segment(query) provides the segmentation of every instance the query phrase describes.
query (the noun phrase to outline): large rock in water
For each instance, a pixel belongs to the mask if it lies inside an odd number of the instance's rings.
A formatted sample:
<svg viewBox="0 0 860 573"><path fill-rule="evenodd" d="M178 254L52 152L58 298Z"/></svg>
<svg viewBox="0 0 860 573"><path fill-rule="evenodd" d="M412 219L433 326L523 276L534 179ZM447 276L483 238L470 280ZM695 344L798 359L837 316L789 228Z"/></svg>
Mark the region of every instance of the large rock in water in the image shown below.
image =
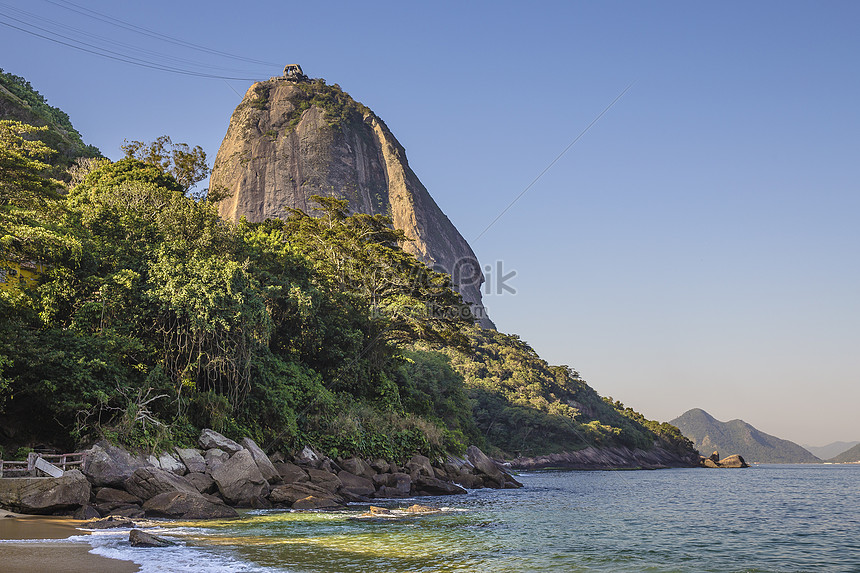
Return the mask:
<svg viewBox="0 0 860 573"><path fill-rule="evenodd" d="M90 498L91 488L89 481L79 470L71 470L56 478L37 478L33 477L7 478L0 479L0 507L15 512L30 514L48 514L63 510L73 509L88 503Z"/></svg>
<svg viewBox="0 0 860 573"><path fill-rule="evenodd" d="M222 217L237 220L244 216L251 222L287 217L292 207L313 215L312 195L334 196L348 200L352 211L370 214L391 214L395 228L402 229L411 240L402 247L430 266L451 274L459 291L483 327L494 328L482 304L481 285L483 278L480 265L470 246L435 202L408 164L405 151L380 118L334 86L326 86L322 80L298 82L275 78L251 86L232 116L228 130L216 157L210 181L210 189L224 188L231 195L218 204ZM322 107L311 100L315 99L333 102Z"/></svg>

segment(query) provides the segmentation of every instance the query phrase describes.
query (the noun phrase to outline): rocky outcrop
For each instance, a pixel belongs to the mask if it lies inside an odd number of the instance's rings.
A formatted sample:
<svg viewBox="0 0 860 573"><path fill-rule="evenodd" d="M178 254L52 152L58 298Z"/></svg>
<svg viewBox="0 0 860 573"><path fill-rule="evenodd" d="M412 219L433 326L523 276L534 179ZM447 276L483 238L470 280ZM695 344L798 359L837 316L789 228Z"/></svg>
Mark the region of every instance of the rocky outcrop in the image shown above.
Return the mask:
<svg viewBox="0 0 860 573"><path fill-rule="evenodd" d="M208 450L213 449L218 449L231 455L242 450L244 448L236 442L211 429L204 429L199 437L198 442L201 448Z"/></svg>
<svg viewBox="0 0 860 573"><path fill-rule="evenodd" d="M0 479L0 507L19 513L32 514L51 514L59 511L75 509L88 503L90 499L91 487L86 477L78 470L72 470L64 473L61 477L53 478L23 477Z"/></svg>
<svg viewBox="0 0 860 573"><path fill-rule="evenodd" d="M110 444L103 440L92 447L85 458L82 470L95 487L109 486L121 487L124 483L133 473L137 469L146 465L144 461L131 455L126 451Z"/></svg>
<svg viewBox="0 0 860 573"><path fill-rule="evenodd" d="M270 490L269 483L265 480L251 454L246 450L241 450L232 455L229 460L216 468L211 475L216 484L221 495L227 503L241 507L259 507L260 501L268 495Z"/></svg>
<svg viewBox="0 0 860 573"><path fill-rule="evenodd" d="M396 228L402 229L411 240L402 247L430 266L451 274L455 284L483 327L494 328L482 304L481 287L483 276L477 258L468 243L438 206L408 164L404 148L377 116L334 86L327 86L321 81L298 83L278 78L253 84L232 116L228 130L216 157L210 182L210 189L225 189L230 195L218 204L222 217L238 220L243 217L252 222L287 217L292 207L313 215L312 195L333 196L348 200L352 211L370 214L390 214Z"/></svg>
<svg viewBox="0 0 860 573"><path fill-rule="evenodd" d="M257 466L263 478L270 483L275 483L281 480L280 475L269 458L263 451L251 438L245 437L240 444L249 452Z"/></svg>
<svg viewBox="0 0 860 573"><path fill-rule="evenodd" d="M745 468L749 467L743 457L737 454L730 455L722 459L719 458L719 453L715 450L708 458L700 457L700 466L708 468Z"/></svg>
<svg viewBox="0 0 860 573"><path fill-rule="evenodd" d="M129 544L134 547L144 547L148 548L157 547L168 547L176 544L163 538L158 537L137 529L132 529L129 533Z"/></svg>
<svg viewBox="0 0 860 573"><path fill-rule="evenodd" d="M655 447L649 450L631 449L624 447L599 448L589 447L577 451L533 457L520 457L511 461L511 467L517 469L536 469L553 467L558 468L592 470L617 469L661 469L671 467L695 467L699 461L680 456L676 453L662 448Z"/></svg>
<svg viewBox="0 0 860 573"><path fill-rule="evenodd" d="M175 448L175 452L179 458L186 467L189 473L202 473L206 471L206 462L199 450L191 448Z"/></svg>
<svg viewBox="0 0 860 573"><path fill-rule="evenodd" d="M142 507L147 517L194 519L214 519L235 517L238 515L236 511L219 500L215 501L208 497L198 493L192 493L175 491L160 494L146 501Z"/></svg>
<svg viewBox="0 0 860 573"><path fill-rule="evenodd" d="M151 467L138 468L124 484L124 489L129 493L145 501L161 493L178 491L188 493L198 493L196 488L186 480L181 477L160 468Z"/></svg>
<svg viewBox="0 0 860 573"><path fill-rule="evenodd" d="M118 448L101 445L94 448L97 463L87 463L90 473L86 476L76 470L68 472L61 478L0 478L0 506L25 513L53 513L59 511L75 515L80 519L103 517L136 519L144 517L190 519L219 519L237 516L233 507L315 509L343 507L347 502L367 502L373 499L463 494L468 489L522 487L502 465L472 445L464 458L449 456L444 460L415 455L403 465L379 459L370 460L357 457L331 459L307 446L294 456L277 453L270 457L250 439L243 439L239 450L230 456L221 447L233 448L229 439L211 430L205 430L199 443L214 446L205 451L176 448L176 454L149 455L150 464ZM129 460L145 464L136 468L118 485L97 485L91 494L91 484L114 483L134 465ZM267 480L262 472L264 468L273 479Z"/></svg>
<svg viewBox="0 0 860 573"><path fill-rule="evenodd" d="M718 462L719 467L728 468L746 468L750 466L745 462L743 457L737 454L735 454L722 459Z"/></svg>

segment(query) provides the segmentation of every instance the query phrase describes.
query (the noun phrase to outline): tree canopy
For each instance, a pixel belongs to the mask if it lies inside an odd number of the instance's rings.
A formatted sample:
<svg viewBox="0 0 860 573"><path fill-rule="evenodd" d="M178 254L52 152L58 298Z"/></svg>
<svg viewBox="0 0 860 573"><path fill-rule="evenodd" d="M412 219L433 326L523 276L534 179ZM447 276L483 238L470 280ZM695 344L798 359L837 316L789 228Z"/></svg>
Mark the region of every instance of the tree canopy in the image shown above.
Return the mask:
<svg viewBox="0 0 860 573"><path fill-rule="evenodd" d="M231 223L220 218L212 202L196 200L185 193L201 171L175 159L191 149L166 138L153 147L135 146L123 160L94 162L79 172L66 195L46 171L50 150L28 137L34 128L3 122L0 140L0 253L5 261L38 261L42 270L36 282L15 284L0 290L0 428L15 428L16 434L0 434L4 446L49 444L65 448L104 437L149 449L191 442L203 426L237 437L248 434L267 447L314 445L332 455L348 454L403 459L417 452L432 455L460 451L472 442L500 454L541 453L594 445L649 447L657 440L675 444L672 432L601 398L570 368L549 366L517 337L479 329L446 275L434 271L400 248L406 238L385 216L349 213L345 201L317 196L312 215L295 209L286 220Z"/></svg>

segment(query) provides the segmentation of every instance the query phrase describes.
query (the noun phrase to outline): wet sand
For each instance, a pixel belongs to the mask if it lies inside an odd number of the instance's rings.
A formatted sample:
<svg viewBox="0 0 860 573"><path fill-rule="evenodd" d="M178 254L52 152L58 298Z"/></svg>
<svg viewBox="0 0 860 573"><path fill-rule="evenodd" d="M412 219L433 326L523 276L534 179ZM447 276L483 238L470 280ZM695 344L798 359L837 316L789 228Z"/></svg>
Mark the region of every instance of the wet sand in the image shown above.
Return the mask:
<svg viewBox="0 0 860 573"><path fill-rule="evenodd" d="M61 571L69 573L130 573L138 571L139 567L131 562L111 559L89 553L90 545L82 543L55 541L46 542L30 541L17 543L4 541L0 543L0 570L24 573L43 573L47 571ZM24 540L65 539L71 536L85 534L74 527L81 522L66 518L34 516L23 516L0 510L0 540Z"/></svg>

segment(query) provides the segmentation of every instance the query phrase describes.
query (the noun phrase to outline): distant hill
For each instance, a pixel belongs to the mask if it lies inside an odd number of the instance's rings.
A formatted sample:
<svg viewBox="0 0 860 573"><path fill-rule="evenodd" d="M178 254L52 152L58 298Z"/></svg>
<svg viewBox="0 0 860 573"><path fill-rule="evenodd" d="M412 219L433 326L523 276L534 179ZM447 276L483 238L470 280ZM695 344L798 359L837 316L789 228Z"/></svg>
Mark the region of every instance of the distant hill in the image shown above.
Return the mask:
<svg viewBox="0 0 860 573"><path fill-rule="evenodd" d="M835 457L847 451L860 443L860 441L850 441L852 442L837 441L824 446L811 446L803 445L804 448L823 460L827 460Z"/></svg>
<svg viewBox="0 0 860 573"><path fill-rule="evenodd" d="M826 461L837 463L845 463L860 462L860 443L858 443L848 450L830 459Z"/></svg>
<svg viewBox="0 0 860 573"><path fill-rule="evenodd" d="M775 437L760 431L744 421L737 419L726 422L718 421L702 409L691 409L669 423L680 429L683 435L692 440L701 454L706 456L717 450L721 456L739 454L748 462L771 463L808 463L821 462L819 458L795 443Z"/></svg>

